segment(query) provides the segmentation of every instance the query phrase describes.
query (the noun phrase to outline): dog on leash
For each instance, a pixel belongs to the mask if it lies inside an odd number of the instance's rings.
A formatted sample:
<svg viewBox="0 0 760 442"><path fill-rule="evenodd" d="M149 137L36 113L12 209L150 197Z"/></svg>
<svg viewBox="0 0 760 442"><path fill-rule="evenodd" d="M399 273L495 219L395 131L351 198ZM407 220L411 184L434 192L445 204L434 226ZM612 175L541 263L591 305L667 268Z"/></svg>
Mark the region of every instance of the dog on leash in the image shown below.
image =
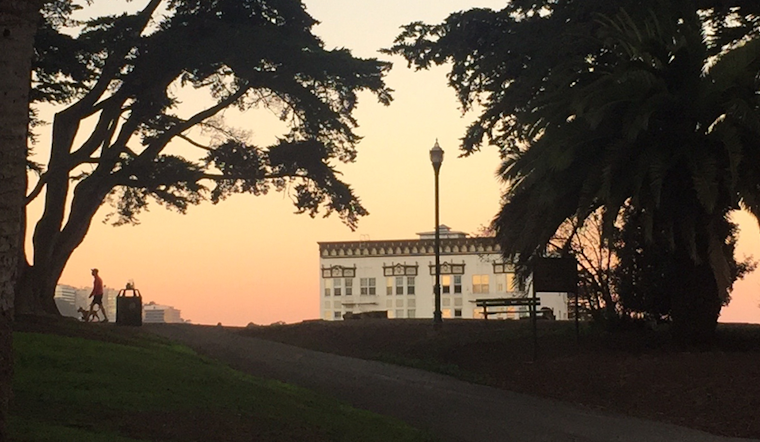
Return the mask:
<svg viewBox="0 0 760 442"><path fill-rule="evenodd" d="M81 320L84 322L90 322L94 320L99 320L99 316L98 311L93 311L92 313L88 310L85 309L81 307L79 307L78 311L81 315Z"/></svg>

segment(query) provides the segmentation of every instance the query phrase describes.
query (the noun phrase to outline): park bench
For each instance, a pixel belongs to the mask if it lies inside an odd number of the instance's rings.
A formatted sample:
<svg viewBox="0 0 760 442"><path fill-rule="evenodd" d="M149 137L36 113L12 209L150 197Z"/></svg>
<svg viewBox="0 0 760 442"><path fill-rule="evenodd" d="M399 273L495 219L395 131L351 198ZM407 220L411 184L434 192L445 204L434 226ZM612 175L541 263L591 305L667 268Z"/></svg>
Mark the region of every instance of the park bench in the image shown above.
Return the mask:
<svg viewBox="0 0 760 442"><path fill-rule="evenodd" d="M387 311L384 310L380 311L376 311L356 312L358 313L351 312L347 312L343 315L343 319L387 319Z"/></svg>
<svg viewBox="0 0 760 442"><path fill-rule="evenodd" d="M489 311L489 308L496 307L524 306L528 306L531 316L535 314L537 308L540 304L540 298L486 298L482 299L477 299L474 301L477 307L482 308L484 319L488 319L489 315L504 313L503 311Z"/></svg>

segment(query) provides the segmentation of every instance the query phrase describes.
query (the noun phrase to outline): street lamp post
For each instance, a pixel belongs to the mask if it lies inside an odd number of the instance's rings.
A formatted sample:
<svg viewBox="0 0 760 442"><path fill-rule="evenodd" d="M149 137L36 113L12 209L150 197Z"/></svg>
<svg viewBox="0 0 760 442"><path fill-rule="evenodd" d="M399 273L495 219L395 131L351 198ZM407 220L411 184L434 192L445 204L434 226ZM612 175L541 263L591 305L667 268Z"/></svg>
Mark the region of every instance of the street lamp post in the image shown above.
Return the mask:
<svg viewBox="0 0 760 442"><path fill-rule="evenodd" d="M437 139L434 146L430 151L430 158L433 166L435 179L435 275L434 298L435 305L434 312L434 328L439 329L442 324L441 299L440 272L440 239L439 216L439 172L443 159L444 151L440 148Z"/></svg>

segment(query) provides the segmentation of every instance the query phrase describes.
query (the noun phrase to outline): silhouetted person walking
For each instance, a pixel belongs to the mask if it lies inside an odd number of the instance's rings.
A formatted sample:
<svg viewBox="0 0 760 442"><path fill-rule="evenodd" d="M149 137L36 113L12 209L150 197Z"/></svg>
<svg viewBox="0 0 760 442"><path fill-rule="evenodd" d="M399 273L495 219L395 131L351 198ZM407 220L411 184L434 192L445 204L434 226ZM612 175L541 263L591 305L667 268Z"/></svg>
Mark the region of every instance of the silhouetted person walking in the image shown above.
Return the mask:
<svg viewBox="0 0 760 442"><path fill-rule="evenodd" d="M106 313L102 301L104 291L103 286L103 282L99 275L98 269L94 268L92 270L92 274L94 278L93 285L93 289L89 297L92 297L93 299L90 305L90 314L89 318L94 318L93 313L95 305L99 305L99 312L103 314L103 318L100 322L108 322L107 314Z"/></svg>

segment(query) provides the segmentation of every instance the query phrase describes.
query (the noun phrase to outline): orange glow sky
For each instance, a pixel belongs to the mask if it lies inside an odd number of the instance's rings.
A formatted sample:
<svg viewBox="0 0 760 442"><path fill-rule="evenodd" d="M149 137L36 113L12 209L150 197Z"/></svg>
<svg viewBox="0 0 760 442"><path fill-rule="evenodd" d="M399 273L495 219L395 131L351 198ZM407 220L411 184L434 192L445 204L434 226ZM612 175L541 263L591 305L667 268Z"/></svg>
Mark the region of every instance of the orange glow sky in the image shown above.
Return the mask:
<svg viewBox="0 0 760 442"><path fill-rule="evenodd" d="M319 317L319 272L318 241L358 240L366 236L373 240L414 238L416 232L433 230L433 174L427 153L437 139L446 153L441 172L441 222L457 230L473 233L497 212L501 186L495 177L499 157L493 147L468 158L458 158L458 140L473 115L462 116L452 90L446 87L445 68L416 73L408 69L402 59L379 55L377 49L390 46L401 25L414 21L439 22L452 12L473 7L501 8L504 0L387 0L383 2L363 0L305 0L308 11L322 23L313 30L329 47L348 47L359 57L377 57L395 62L386 83L396 91L390 107L381 106L370 94L362 95L356 115L360 124L357 133L362 136L357 163L338 166L371 214L361 220L357 231L353 232L336 217L312 219L295 213L289 197L278 192L262 197L239 195L214 206L209 203L190 208L187 215L178 215L153 204L138 226L111 227L100 222L110 210L107 206L100 210L84 243L75 252L59 282L76 286L91 285L90 267L98 267L107 286L121 288L133 278L146 303L152 301L180 308L183 317L195 323L232 325L267 324L277 321L294 322ZM760 277L754 274L736 284L732 304L723 311L721 320L735 322L760 322ZM231 113L225 117L253 133L253 140L260 145L274 141L279 123L270 115L260 112L240 115ZM756 223L743 214L736 217L742 228L738 256L756 253L760 236ZM98 0L93 8L114 13L113 5L122 1ZM46 159L44 146L48 138L42 135L38 161ZM31 220L35 220L42 208L34 204L29 211ZM138 8L147 2L135 0L124 9ZM185 104L193 105L194 95L189 94Z"/></svg>

